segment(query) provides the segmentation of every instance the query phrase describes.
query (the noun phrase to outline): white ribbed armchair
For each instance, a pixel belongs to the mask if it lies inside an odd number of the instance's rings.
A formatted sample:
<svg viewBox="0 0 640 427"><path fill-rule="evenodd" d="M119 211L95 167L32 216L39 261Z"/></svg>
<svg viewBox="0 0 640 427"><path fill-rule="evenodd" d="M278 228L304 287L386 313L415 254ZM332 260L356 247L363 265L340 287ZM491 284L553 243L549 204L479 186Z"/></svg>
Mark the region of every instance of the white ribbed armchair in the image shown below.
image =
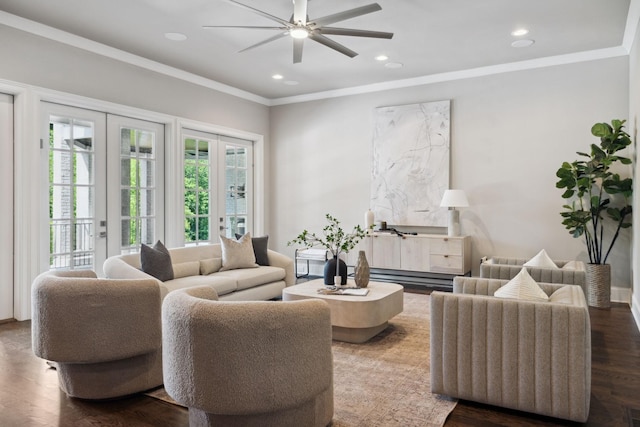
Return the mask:
<svg viewBox="0 0 640 427"><path fill-rule="evenodd" d="M539 284L549 296L558 288L569 286L563 302L537 302L493 297L493 293L508 281L504 280L462 277L455 277L453 293L435 292L431 293L431 388L433 392L467 400L581 422L586 421L589 415L591 379L591 338L589 314L584 294L579 286L567 285Z"/></svg>

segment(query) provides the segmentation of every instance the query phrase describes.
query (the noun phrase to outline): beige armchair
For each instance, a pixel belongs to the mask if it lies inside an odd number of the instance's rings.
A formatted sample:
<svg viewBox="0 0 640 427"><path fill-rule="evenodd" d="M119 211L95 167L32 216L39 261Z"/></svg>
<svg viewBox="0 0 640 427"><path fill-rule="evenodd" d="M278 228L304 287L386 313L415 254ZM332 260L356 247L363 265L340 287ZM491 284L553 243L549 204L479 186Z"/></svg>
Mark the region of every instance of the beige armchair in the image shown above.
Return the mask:
<svg viewBox="0 0 640 427"><path fill-rule="evenodd" d="M432 392L472 401L581 422L586 421L589 415L591 379L591 338L589 314L584 294L577 285L539 284L548 296L560 288L566 287L561 301L537 302L493 297L493 293L508 280L455 277L453 293L433 292L431 296L431 386Z"/></svg>
<svg viewBox="0 0 640 427"><path fill-rule="evenodd" d="M205 286L177 290L168 294L163 303L163 350L165 390L178 402L189 408L190 426L273 426L284 427L327 426L333 417L333 367L331 343L330 309L322 300L309 300L290 302L234 302L216 301L217 295L212 288Z"/></svg>
<svg viewBox="0 0 640 427"><path fill-rule="evenodd" d="M122 280L98 279L93 271L77 271L47 272L36 277L32 287L32 345L35 355L55 363L61 389L69 396L86 399L104 399L124 396L156 387L162 384L160 289L154 280Z"/></svg>

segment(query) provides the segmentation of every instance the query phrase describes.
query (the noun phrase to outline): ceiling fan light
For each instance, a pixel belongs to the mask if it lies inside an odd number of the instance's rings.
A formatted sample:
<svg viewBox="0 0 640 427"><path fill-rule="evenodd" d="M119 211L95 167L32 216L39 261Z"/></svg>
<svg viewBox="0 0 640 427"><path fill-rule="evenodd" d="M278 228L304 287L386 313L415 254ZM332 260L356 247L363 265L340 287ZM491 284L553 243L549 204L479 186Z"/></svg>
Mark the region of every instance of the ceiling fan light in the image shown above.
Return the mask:
<svg viewBox="0 0 640 427"><path fill-rule="evenodd" d="M309 37L309 33L307 29L303 27L297 27L290 30L289 33L293 38L299 39L303 39Z"/></svg>

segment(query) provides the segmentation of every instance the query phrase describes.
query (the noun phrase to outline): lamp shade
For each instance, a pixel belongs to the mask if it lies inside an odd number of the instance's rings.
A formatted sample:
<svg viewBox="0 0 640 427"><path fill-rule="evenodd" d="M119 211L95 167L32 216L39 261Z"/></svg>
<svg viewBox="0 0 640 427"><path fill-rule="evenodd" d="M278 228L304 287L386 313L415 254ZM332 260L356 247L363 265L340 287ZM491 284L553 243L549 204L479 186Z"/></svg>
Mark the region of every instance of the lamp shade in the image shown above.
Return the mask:
<svg viewBox="0 0 640 427"><path fill-rule="evenodd" d="M469 206L467 198L465 192L462 190L453 189L445 190L440 206L443 207L467 207Z"/></svg>

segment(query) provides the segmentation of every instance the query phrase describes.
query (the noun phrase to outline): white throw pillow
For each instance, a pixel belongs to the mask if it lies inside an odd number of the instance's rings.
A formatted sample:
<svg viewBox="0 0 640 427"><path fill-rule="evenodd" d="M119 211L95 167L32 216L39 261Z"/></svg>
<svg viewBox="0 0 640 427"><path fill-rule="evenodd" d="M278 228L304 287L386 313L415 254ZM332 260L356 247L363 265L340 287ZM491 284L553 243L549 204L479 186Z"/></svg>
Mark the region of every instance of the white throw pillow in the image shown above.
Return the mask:
<svg viewBox="0 0 640 427"><path fill-rule="evenodd" d="M511 280L506 284L498 289L494 294L495 297L504 298L509 298L527 300L548 301L549 297L531 277L525 268L521 268L523 269Z"/></svg>
<svg viewBox="0 0 640 427"><path fill-rule="evenodd" d="M549 301L553 303L570 304L574 304L573 297L573 292L571 286L563 286L557 290L549 297Z"/></svg>
<svg viewBox="0 0 640 427"><path fill-rule="evenodd" d="M583 270L581 263L578 262L580 261L574 261L569 261L565 263L562 267L563 270Z"/></svg>
<svg viewBox="0 0 640 427"><path fill-rule="evenodd" d="M254 252L250 233L247 233L238 240L230 239L220 235L220 237L222 256L222 266L220 271L245 268L257 268L258 266Z"/></svg>
<svg viewBox="0 0 640 427"><path fill-rule="evenodd" d="M529 267L537 267L546 268L557 269L559 268L548 255L543 248L539 253L530 260L522 265Z"/></svg>

